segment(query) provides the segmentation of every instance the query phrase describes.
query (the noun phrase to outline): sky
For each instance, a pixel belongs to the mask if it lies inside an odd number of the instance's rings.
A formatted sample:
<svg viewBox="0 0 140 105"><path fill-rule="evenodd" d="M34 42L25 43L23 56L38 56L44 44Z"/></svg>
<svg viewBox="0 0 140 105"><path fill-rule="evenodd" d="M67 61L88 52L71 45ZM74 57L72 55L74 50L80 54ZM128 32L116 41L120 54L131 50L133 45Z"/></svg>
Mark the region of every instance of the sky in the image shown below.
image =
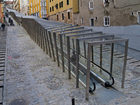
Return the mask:
<svg viewBox="0 0 140 105"><path fill-rule="evenodd" d="M6 1L14 1L12 0L3 0Z"/></svg>

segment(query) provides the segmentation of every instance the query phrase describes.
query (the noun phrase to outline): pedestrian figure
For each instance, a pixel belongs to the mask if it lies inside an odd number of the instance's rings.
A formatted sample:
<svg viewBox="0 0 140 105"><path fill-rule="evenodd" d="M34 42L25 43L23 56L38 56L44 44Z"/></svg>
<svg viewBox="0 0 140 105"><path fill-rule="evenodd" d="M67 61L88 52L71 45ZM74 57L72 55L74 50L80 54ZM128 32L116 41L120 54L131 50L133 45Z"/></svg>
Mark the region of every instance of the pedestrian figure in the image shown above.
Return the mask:
<svg viewBox="0 0 140 105"><path fill-rule="evenodd" d="M10 16L8 21L10 24L11 20L11 19Z"/></svg>
<svg viewBox="0 0 140 105"><path fill-rule="evenodd" d="M2 23L1 27L4 32L5 29L5 25L6 24Z"/></svg>
<svg viewBox="0 0 140 105"><path fill-rule="evenodd" d="M11 18L10 25L10 26L14 26L13 21Z"/></svg>

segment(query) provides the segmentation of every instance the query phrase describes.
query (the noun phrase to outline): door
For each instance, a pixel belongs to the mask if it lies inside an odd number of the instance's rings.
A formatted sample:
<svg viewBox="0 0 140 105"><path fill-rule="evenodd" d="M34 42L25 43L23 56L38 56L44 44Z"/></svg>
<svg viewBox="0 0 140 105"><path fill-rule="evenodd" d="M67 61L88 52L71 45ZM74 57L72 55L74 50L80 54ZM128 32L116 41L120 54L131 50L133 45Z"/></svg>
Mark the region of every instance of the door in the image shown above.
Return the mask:
<svg viewBox="0 0 140 105"><path fill-rule="evenodd" d="M94 26L94 19L92 17L90 20L90 26Z"/></svg>
<svg viewBox="0 0 140 105"><path fill-rule="evenodd" d="M140 12L138 12L138 24L140 24Z"/></svg>

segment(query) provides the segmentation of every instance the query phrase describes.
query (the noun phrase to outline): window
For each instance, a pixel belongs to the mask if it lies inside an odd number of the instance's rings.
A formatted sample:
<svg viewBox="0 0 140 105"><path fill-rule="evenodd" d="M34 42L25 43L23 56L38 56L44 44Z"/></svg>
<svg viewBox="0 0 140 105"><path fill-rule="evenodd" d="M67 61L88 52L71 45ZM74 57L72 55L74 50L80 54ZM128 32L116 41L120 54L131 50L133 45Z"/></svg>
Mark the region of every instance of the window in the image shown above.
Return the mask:
<svg viewBox="0 0 140 105"><path fill-rule="evenodd" d="M55 8L58 9L58 4L57 5L56 3Z"/></svg>
<svg viewBox="0 0 140 105"><path fill-rule="evenodd" d="M57 15L57 21L59 21L59 15Z"/></svg>
<svg viewBox="0 0 140 105"><path fill-rule="evenodd" d="M110 26L110 16L105 16L104 19L104 26Z"/></svg>
<svg viewBox="0 0 140 105"><path fill-rule="evenodd" d="M138 14L137 21L138 19L138 24L140 24L140 12L136 13Z"/></svg>
<svg viewBox="0 0 140 105"><path fill-rule="evenodd" d="M51 0L50 1L51 3Z"/></svg>
<svg viewBox="0 0 140 105"><path fill-rule="evenodd" d="M92 17L90 20L90 26L94 26L94 19Z"/></svg>
<svg viewBox="0 0 140 105"><path fill-rule="evenodd" d="M69 5L69 0L67 0L67 5Z"/></svg>
<svg viewBox="0 0 140 105"><path fill-rule="evenodd" d="M62 8L63 6L63 1L59 3L59 8Z"/></svg>
<svg viewBox="0 0 140 105"><path fill-rule="evenodd" d="M51 11L51 6L50 8L50 13Z"/></svg>
<svg viewBox="0 0 140 105"><path fill-rule="evenodd" d="M89 8L91 11L94 7L94 5L93 0L90 0L89 3Z"/></svg>
<svg viewBox="0 0 140 105"><path fill-rule="evenodd" d="M52 6L52 11L54 11L54 6Z"/></svg>
<svg viewBox="0 0 140 105"><path fill-rule="evenodd" d="M46 6L46 2L44 2L44 6Z"/></svg>
<svg viewBox="0 0 140 105"><path fill-rule="evenodd" d="M68 19L70 19L70 12L68 12Z"/></svg>
<svg viewBox="0 0 140 105"><path fill-rule="evenodd" d="M64 13L62 13L62 20L64 20Z"/></svg>

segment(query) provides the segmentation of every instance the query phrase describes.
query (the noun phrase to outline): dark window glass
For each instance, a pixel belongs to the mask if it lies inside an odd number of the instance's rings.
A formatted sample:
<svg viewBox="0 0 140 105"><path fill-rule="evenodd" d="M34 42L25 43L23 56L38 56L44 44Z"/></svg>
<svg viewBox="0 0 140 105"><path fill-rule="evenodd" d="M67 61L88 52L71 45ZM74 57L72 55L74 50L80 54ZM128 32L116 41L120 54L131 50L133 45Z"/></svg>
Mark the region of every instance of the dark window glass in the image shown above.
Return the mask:
<svg viewBox="0 0 140 105"><path fill-rule="evenodd" d="M64 14L62 12L62 20L64 20Z"/></svg>
<svg viewBox="0 0 140 105"><path fill-rule="evenodd" d="M59 3L59 8L62 8L63 6L63 1Z"/></svg>
<svg viewBox="0 0 140 105"><path fill-rule="evenodd" d="M67 5L69 5L69 0L67 0Z"/></svg>
<svg viewBox="0 0 140 105"><path fill-rule="evenodd" d="M59 21L59 16L57 14L57 21Z"/></svg>
<svg viewBox="0 0 140 105"><path fill-rule="evenodd" d="M70 12L68 12L68 19L70 19Z"/></svg>
<svg viewBox="0 0 140 105"><path fill-rule="evenodd" d="M62 4L62 8L63 6L63 1L61 2Z"/></svg>
<svg viewBox="0 0 140 105"><path fill-rule="evenodd" d="M50 8L50 13L51 11L51 6Z"/></svg>
<svg viewBox="0 0 140 105"><path fill-rule="evenodd" d="M55 5L56 9L58 9L58 4Z"/></svg>

